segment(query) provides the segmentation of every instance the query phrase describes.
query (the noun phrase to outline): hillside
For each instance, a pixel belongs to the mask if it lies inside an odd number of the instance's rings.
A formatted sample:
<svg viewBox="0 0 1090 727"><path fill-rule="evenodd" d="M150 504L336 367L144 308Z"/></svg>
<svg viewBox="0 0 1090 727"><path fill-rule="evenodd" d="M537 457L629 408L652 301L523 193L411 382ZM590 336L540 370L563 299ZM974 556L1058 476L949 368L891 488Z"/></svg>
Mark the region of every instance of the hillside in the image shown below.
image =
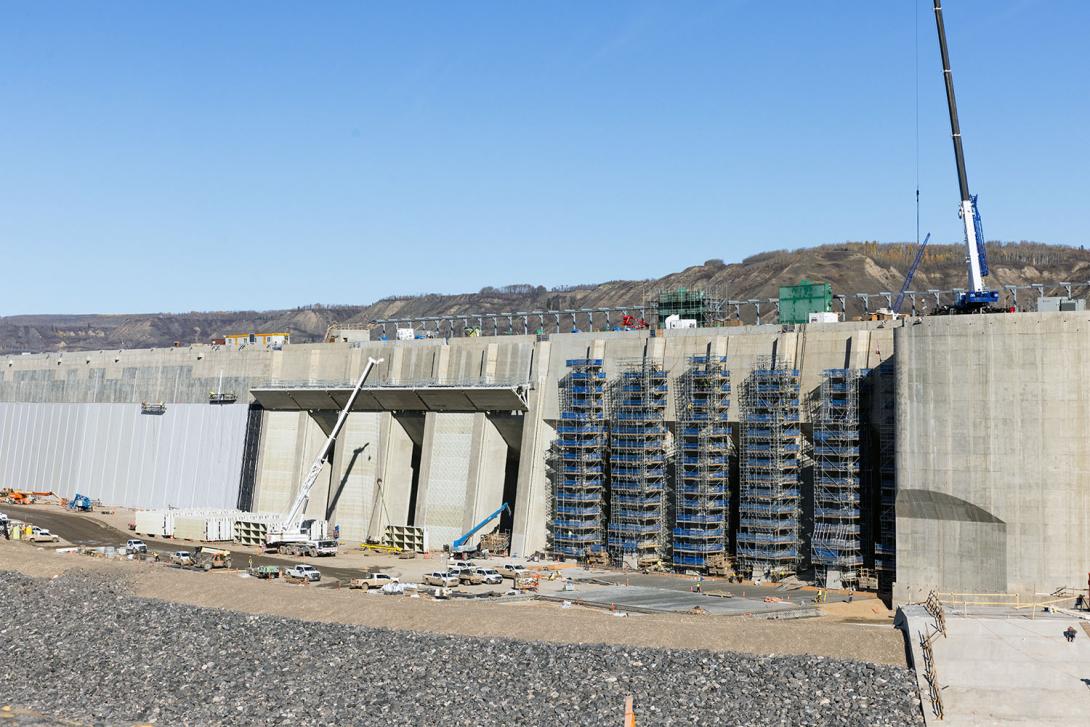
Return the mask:
<svg viewBox="0 0 1090 727"><path fill-rule="evenodd" d="M551 289L526 284L483 289L477 293L391 297L367 305L326 307L310 306L290 310L113 315L29 315L0 317L0 353L160 347L181 343L204 342L227 333L250 331L290 331L294 342L318 340L332 323L363 324L381 318L433 316L468 313L633 305L653 298L658 291L680 287L714 290L722 297L745 299L776 297L779 286L805 279L830 282L835 293L898 291L915 253L914 244L863 242L761 253L734 264L714 259L655 280L616 281ZM1023 242L1019 243L989 243L990 287L1090 280L1090 253L1082 248ZM930 245L912 287L916 290L951 289L965 284L963 248L959 245ZM849 306L849 314L860 312L857 302ZM761 311L771 321L772 310L770 305ZM1076 294L1085 295L1084 286Z"/></svg>

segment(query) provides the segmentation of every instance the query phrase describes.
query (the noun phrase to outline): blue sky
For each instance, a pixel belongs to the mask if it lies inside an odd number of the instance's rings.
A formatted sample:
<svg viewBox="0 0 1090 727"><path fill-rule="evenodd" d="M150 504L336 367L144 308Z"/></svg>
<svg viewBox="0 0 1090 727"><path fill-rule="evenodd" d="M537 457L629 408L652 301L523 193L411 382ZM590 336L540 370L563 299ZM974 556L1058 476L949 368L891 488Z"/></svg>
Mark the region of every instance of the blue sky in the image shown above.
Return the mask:
<svg viewBox="0 0 1090 727"><path fill-rule="evenodd" d="M919 23L920 163L923 228L940 241L959 241L958 198L932 13L929 0L664 3L646 2L511 3L27 2L0 3L0 184L1 314L56 312L136 312L288 307L310 303L365 303L392 293L469 291L516 282L548 285L658 276L713 257L732 262L763 250L860 239L905 240L915 237L915 46ZM947 0L945 11L972 190L979 194L987 237L1083 244L1088 235L1090 66L1084 43L1090 31L1090 3L1058 0Z"/></svg>

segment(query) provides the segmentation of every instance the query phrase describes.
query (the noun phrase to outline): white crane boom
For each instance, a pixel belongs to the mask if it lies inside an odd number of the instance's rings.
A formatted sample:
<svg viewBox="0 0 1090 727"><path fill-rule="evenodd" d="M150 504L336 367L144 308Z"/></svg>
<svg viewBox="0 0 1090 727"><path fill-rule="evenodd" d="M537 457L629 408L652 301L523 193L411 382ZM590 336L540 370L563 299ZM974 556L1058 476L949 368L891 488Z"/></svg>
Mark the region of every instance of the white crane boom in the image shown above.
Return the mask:
<svg viewBox="0 0 1090 727"><path fill-rule="evenodd" d="M301 528L303 514L309 501L309 495L321 471L327 460L330 449L344 425L356 399L372 369L384 360L369 358L367 364L319 453L303 481L291 506L278 528L270 529L266 537L266 547L275 546L280 543L301 541L311 539L311 534L308 529Z"/></svg>

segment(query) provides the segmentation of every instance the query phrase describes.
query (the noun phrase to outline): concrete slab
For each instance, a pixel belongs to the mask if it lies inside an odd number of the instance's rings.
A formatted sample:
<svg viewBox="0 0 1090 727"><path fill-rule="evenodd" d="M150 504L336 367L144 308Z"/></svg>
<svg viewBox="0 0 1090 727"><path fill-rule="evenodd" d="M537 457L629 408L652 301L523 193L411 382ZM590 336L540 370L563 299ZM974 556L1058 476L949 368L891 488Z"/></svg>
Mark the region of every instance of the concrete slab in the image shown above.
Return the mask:
<svg viewBox="0 0 1090 727"><path fill-rule="evenodd" d="M559 601L567 600L582 605L610 608L615 605L617 610L647 613L688 613L698 607L712 615L744 615L774 617L796 617L817 616L817 610L788 603L769 603L759 600L739 598L730 598L661 588L634 586L597 586L577 586L575 590L539 596L542 600Z"/></svg>
<svg viewBox="0 0 1090 727"><path fill-rule="evenodd" d="M1090 638L1075 619L1037 613L1033 619L1024 611L996 609L985 615L960 615L946 610L947 637L937 636L932 645L944 711L941 721L933 711L923 673L923 657L919 636L935 623L922 607L914 605L899 609L898 622L908 633L927 724L954 727L961 725L1067 725L1084 723L1090 703ZM1078 633L1073 643L1067 642L1062 633L1069 626L1075 626Z"/></svg>
<svg viewBox="0 0 1090 727"><path fill-rule="evenodd" d="M417 386L376 386L363 388L353 404L353 411L362 412L404 411L473 413L497 411L527 411L527 387L523 385L485 385L473 386L421 385ZM353 387L346 385L273 385L251 388L252 396L268 411L307 411L344 409Z"/></svg>

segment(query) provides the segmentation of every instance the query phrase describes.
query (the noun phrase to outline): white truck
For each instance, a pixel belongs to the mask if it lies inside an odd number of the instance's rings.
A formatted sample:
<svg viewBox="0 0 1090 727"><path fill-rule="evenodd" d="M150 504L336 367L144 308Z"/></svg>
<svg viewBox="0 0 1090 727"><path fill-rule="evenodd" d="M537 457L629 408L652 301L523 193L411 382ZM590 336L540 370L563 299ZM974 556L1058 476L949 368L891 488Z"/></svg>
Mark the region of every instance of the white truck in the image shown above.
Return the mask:
<svg viewBox="0 0 1090 727"><path fill-rule="evenodd" d="M298 564L285 570L283 575L292 578L304 579L311 582L317 582L321 580L321 575L319 571L311 565L305 564Z"/></svg>
<svg viewBox="0 0 1090 727"><path fill-rule="evenodd" d="M294 543L282 543L277 548L277 552L284 555L317 557L324 556L337 556L337 541L333 540L308 540Z"/></svg>
<svg viewBox="0 0 1090 727"><path fill-rule="evenodd" d="M32 526L32 531L29 539L33 542L59 542L59 537L53 534L47 529L40 528L36 526Z"/></svg>

